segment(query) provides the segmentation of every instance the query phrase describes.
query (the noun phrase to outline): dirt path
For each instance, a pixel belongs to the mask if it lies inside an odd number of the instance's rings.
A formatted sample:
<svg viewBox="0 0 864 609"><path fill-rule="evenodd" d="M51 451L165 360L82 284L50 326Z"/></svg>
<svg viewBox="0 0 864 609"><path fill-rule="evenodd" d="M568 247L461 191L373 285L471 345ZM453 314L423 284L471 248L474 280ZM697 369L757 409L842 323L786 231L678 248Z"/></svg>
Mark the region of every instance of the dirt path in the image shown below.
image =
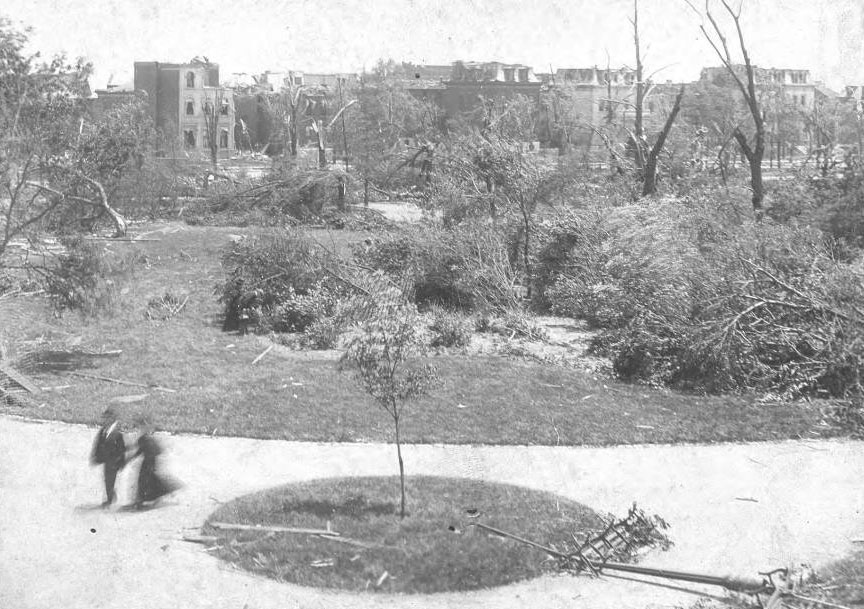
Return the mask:
<svg viewBox="0 0 864 609"><path fill-rule="evenodd" d="M219 501L278 484L323 476L393 474L394 456L389 445L319 444L164 435L169 469L187 484L171 506L143 513L80 509L101 500L99 472L86 466L94 429L57 423L32 423L0 416L0 607L33 608L109 608L165 607L237 609L375 607L504 607L631 608L687 606L696 598L684 592L622 581L550 576L495 590L416 597L337 593L277 583L234 570L195 546L178 540L186 527L197 528ZM669 520L675 548L648 557L644 563L714 573L755 574L756 570L808 561L815 566L849 552L852 538L864 536L864 442L825 441L703 446L643 446L608 448L409 446L405 452L407 472L472 477L519 484L560 493L599 509L622 514L633 500ZM127 501L133 471L126 471L119 480L121 502Z"/></svg>

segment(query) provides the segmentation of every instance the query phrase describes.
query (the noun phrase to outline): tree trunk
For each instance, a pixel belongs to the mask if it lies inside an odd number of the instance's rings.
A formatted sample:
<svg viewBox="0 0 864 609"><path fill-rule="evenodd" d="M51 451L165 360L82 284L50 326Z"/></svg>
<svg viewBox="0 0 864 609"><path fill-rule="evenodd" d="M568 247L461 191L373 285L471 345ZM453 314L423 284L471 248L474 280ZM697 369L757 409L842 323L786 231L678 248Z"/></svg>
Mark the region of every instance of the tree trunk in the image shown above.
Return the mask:
<svg viewBox="0 0 864 609"><path fill-rule="evenodd" d="M127 231L127 224L124 218L109 205L106 193L101 183L82 174L82 178L95 187L98 191L101 207L111 218L116 228L114 237L124 237Z"/></svg>
<svg viewBox="0 0 864 609"><path fill-rule="evenodd" d="M762 174L761 157L757 158L754 154L753 159L749 159L751 178L751 185L753 192L751 199L755 217L757 221L761 221L763 213L762 204L764 197L764 190Z"/></svg>
<svg viewBox="0 0 864 609"><path fill-rule="evenodd" d="M364 193L363 197L364 207L368 207L369 203L369 180L368 178L364 178Z"/></svg>
<svg viewBox="0 0 864 609"><path fill-rule="evenodd" d="M672 109L654 145L649 153L644 173L642 197L656 193L656 172L658 159L669 133L680 110L681 103L684 93L684 87L682 86L677 95Z"/></svg>
<svg viewBox="0 0 864 609"><path fill-rule="evenodd" d="M401 497L400 506L400 518L404 519L406 515L406 504L405 481L404 464L401 452L401 446L399 428L399 422L398 417L394 418L395 426L396 444L400 475L400 493Z"/></svg>
<svg viewBox="0 0 864 609"><path fill-rule="evenodd" d="M520 200L520 208L522 213L524 230L523 255L523 260L525 272L525 280L527 295L530 299L531 293L531 287L533 283L530 261L530 215L523 197Z"/></svg>

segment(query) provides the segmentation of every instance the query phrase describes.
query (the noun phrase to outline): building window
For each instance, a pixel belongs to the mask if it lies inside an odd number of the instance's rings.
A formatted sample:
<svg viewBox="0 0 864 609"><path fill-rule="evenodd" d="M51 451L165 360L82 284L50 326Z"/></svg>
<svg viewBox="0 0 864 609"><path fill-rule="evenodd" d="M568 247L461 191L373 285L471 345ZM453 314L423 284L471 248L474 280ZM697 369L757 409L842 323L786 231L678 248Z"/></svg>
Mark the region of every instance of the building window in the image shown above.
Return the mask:
<svg viewBox="0 0 864 609"><path fill-rule="evenodd" d="M800 99L800 102L801 106L806 106L806 96L804 95L802 95Z"/></svg>
<svg viewBox="0 0 864 609"><path fill-rule="evenodd" d="M229 148L229 135L227 129L221 129L220 133L219 146L222 148Z"/></svg>
<svg viewBox="0 0 864 609"><path fill-rule="evenodd" d="M502 71L504 72L504 78L505 82L513 82L514 80L514 69L512 68L506 68Z"/></svg>
<svg viewBox="0 0 864 609"><path fill-rule="evenodd" d="M213 114L213 104L208 100L209 101L205 101L204 106L203 105L205 116L212 116Z"/></svg>
<svg viewBox="0 0 864 609"><path fill-rule="evenodd" d="M189 71L191 72L187 72L185 77L186 83L186 87L189 88L194 88L195 86L195 76L194 72Z"/></svg>
<svg viewBox="0 0 864 609"><path fill-rule="evenodd" d="M528 80L528 69L526 68L520 68L518 73L519 75L519 82L527 82Z"/></svg>
<svg viewBox="0 0 864 609"><path fill-rule="evenodd" d="M228 101L228 100L223 99L221 102L220 113L226 117L229 113L230 105Z"/></svg>
<svg viewBox="0 0 864 609"><path fill-rule="evenodd" d="M598 105L598 109L601 113L607 109L607 105L605 100L599 100Z"/></svg>
<svg viewBox="0 0 864 609"><path fill-rule="evenodd" d="M194 101L192 100L187 100L185 103L185 114L191 116L195 114L194 105Z"/></svg>
<svg viewBox="0 0 864 609"><path fill-rule="evenodd" d="M196 148L196 138L195 131L191 129L184 129L183 133L184 146L187 148Z"/></svg>

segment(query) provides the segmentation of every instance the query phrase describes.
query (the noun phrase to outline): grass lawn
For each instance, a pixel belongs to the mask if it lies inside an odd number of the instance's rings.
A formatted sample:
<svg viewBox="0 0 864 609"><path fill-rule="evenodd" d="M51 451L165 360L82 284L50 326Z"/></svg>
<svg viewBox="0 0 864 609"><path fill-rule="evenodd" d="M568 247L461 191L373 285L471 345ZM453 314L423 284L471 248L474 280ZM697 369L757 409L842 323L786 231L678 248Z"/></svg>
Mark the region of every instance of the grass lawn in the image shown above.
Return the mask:
<svg viewBox="0 0 864 609"><path fill-rule="evenodd" d="M0 340L13 347L9 355L53 341L95 349L122 350L121 357L98 360L98 368L81 372L176 389L172 393L61 374L39 373L33 376L42 387L69 386L36 395L33 407L2 406L2 411L41 418L93 423L111 399L147 394L143 401L118 405L121 416L134 416L140 409L151 414L160 429L208 434L318 441L390 441L392 432L385 415L358 389L349 374L339 373L332 353L299 353L276 347L253 366L252 361L271 343L262 337L222 333L221 311L213 289L223 276L217 254L233 234L244 234L244 229L184 227L182 231L152 235L158 242L110 243L112 252L137 248L139 261L129 279L119 284L117 310L97 319L82 319L77 313L54 318L44 298L28 297L0 299ZM429 396L409 405L404 424L404 442L422 442L566 445L784 439L824 433L818 407L809 403L760 405L751 397L701 397L622 384L570 369L511 357L446 355L432 358L442 380ZM146 320L147 302L168 292L189 302L179 315L165 322ZM361 238L362 234L336 231L318 235L330 247L344 248L348 240Z"/></svg>
<svg viewBox="0 0 864 609"><path fill-rule="evenodd" d="M828 601L837 604L852 607L864 605L864 550L859 550L851 555L828 566L818 572L818 584L801 593L806 596Z"/></svg>
<svg viewBox="0 0 864 609"><path fill-rule="evenodd" d="M318 587L410 593L424 593L489 588L541 575L548 562L546 553L466 526L465 508L473 507L481 511L481 522L547 545L555 545L603 524L591 509L561 497L514 486L459 479L432 477L408 477L407 488L410 514L402 521L398 515L399 477L370 477L319 480L277 488L237 499L219 508L207 521L324 529L328 523L341 535L375 547L360 547L307 535L217 530L205 524L203 533L220 537L215 555L244 568L279 580ZM389 575L376 587L384 572Z"/></svg>

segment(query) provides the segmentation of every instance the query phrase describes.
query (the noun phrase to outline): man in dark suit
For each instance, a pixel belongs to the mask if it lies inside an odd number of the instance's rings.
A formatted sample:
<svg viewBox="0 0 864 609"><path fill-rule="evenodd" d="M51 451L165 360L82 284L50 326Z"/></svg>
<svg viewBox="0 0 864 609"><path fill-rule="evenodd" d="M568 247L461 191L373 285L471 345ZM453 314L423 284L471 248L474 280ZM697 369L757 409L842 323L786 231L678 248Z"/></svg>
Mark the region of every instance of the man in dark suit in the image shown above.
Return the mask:
<svg viewBox="0 0 864 609"><path fill-rule="evenodd" d="M106 497L103 507L109 507L116 499L115 482L118 471L125 467L126 449L125 444L116 413L109 407L103 414L102 425L95 439L90 459L92 465L102 464L103 468Z"/></svg>

